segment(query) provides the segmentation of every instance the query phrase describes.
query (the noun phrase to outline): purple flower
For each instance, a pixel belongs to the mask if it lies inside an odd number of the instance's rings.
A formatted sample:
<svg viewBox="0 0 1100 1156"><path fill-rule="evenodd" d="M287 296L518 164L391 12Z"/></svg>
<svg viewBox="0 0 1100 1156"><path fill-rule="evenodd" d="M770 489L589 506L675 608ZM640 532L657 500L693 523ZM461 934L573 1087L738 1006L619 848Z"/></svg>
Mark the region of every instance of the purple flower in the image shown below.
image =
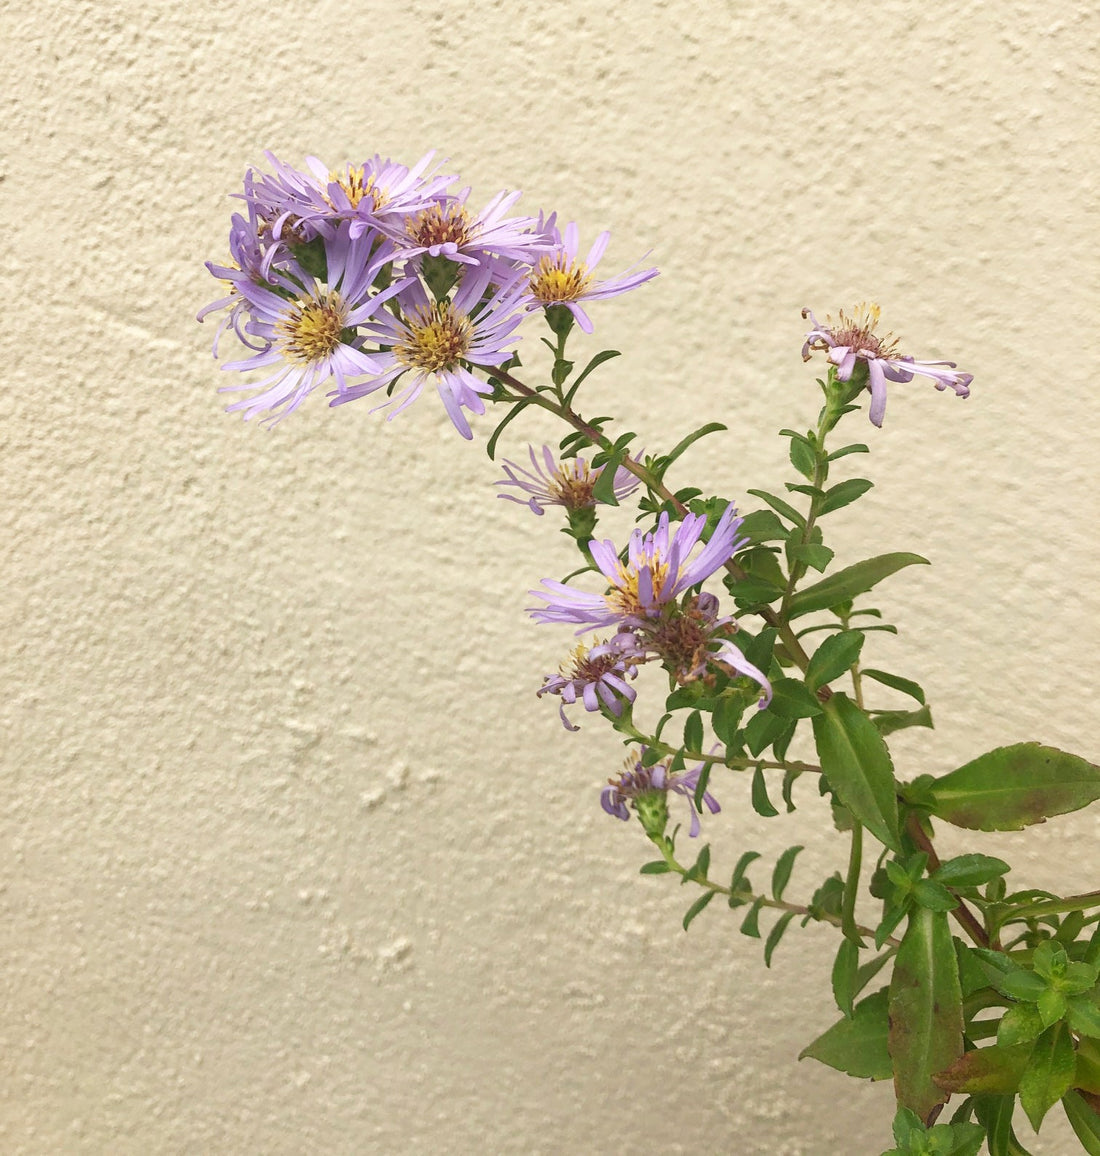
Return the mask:
<svg viewBox="0 0 1100 1156"><path fill-rule="evenodd" d="M580 729L567 720L564 707L580 700L586 711L595 712L605 707L617 716L621 715L624 703L634 703L636 692L625 679L637 677L637 663L645 658L633 653L633 635L625 634L589 647L578 645L558 675L547 676L536 695L555 694L561 696L560 717L566 729L574 731Z"/></svg>
<svg viewBox="0 0 1100 1156"><path fill-rule="evenodd" d="M700 832L700 818L694 800L694 794L705 763L701 763L689 771L670 773L668 760L648 767L642 765L642 758L646 749L642 747L638 754L628 757L624 770L617 779L611 779L601 792L601 805L608 814L625 821L629 820L629 805L637 810L648 833L661 835L667 820L667 795L672 792L686 799L691 814L690 837L697 837ZM713 815L722 808L708 790L703 792L703 803Z"/></svg>
<svg viewBox="0 0 1100 1156"><path fill-rule="evenodd" d="M680 594L715 573L748 539L736 537L742 521L732 503L725 509L709 540L694 557L690 556L699 542L707 521L703 515L687 514L670 536L668 513L662 513L655 532L646 535L638 528L631 535L625 564L611 540L590 542L591 555L610 586L607 595L590 594L553 580L543 579L544 590L530 591L547 602L547 606L527 610L539 622L566 622L578 626L577 633L611 626L626 628L657 618Z"/></svg>
<svg viewBox="0 0 1100 1156"><path fill-rule="evenodd" d="M306 158L307 173L297 170L266 151L265 156L274 170L271 175L252 171L246 186L245 199L256 205L262 217L271 220L273 235L278 238L287 220L329 236L341 221L349 221L352 238L371 228L379 228L387 222L399 222L403 217L426 209L441 196L454 177L424 173L434 156L434 152L427 153L412 169L378 155L360 165L348 165L341 171L332 171L315 156Z"/></svg>
<svg viewBox="0 0 1100 1156"><path fill-rule="evenodd" d="M594 326L579 302L604 299L624 293L655 277L659 271L655 267L633 273L627 272L603 281L595 281L592 271L604 254L610 235L607 231L600 233L583 263L577 259L579 239L577 225L571 222L567 225L563 235L555 228L553 215L546 224L559 244L556 251L540 257L529 278L529 291L537 306L563 305L568 308L584 332L591 333Z"/></svg>
<svg viewBox="0 0 1100 1156"><path fill-rule="evenodd" d="M590 468L583 457L556 460L550 448L543 445L541 465L532 446L529 450L533 471L506 460L502 464L507 477L493 484L500 486L513 486L531 496L525 499L508 493L498 493L498 497L529 506L533 513L542 516L545 505L560 505L571 511L596 506L596 502L592 495L596 483L603 471L603 467ZM640 481L621 465L616 471L613 488L616 499L620 500L632 493L640 485Z"/></svg>
<svg viewBox="0 0 1100 1156"><path fill-rule="evenodd" d="M398 244L397 258L402 259L425 255L445 258L462 264L479 265L495 258L530 265L542 252L555 247L555 238L540 228L539 219L531 216L507 218L504 213L521 197L519 192L497 194L477 215L471 214L465 204L470 192L468 188L453 197L437 200L415 213L404 217L396 226L385 227L385 232Z"/></svg>
<svg viewBox="0 0 1100 1156"><path fill-rule="evenodd" d="M866 363L871 397L869 416L872 423L881 428L887 400L886 380L902 383L909 382L918 374L929 377L940 391L950 386L959 397L968 397L973 375L956 371L956 363L945 361L919 361L897 353L897 343L890 334L879 337L873 332L881 314L877 305L858 305L851 318L840 312L837 323L821 325L809 309L802 310L802 316L811 320L813 328L807 335L802 351L803 359L808 361L813 350L827 351L828 360L837 367L837 380L848 382L859 360Z"/></svg>
<svg viewBox="0 0 1100 1156"><path fill-rule="evenodd" d="M348 388L349 379L377 371L378 358L362 351L358 338L349 343L347 333L370 318L376 309L406 285L401 280L373 297L369 291L382 266L392 259L392 248L384 245L371 252L371 241L365 237L350 240L346 224L326 245L329 282L328 286L298 271L299 281L277 273L275 284L257 282L242 274L234 286L249 316L241 335L258 339L253 356L222 365L223 370L274 370L265 380L223 387L223 391L259 390L251 396L227 407L230 411L244 409L246 419L265 412L272 424L297 408L311 391L332 379L340 390Z"/></svg>
<svg viewBox="0 0 1100 1156"><path fill-rule="evenodd" d="M490 270L480 267L468 268L453 299L432 302L418 280L403 282L399 302L402 315L399 319L387 313L373 319L366 327L373 340L388 348L373 356L375 365L370 381L336 389L330 405L339 405L369 394L409 375L404 388L374 408L392 407L390 419L414 402L427 382L434 384L456 429L467 439L473 437L462 408L481 414L486 410L481 395L491 393L491 386L475 377L468 366L500 366L510 358L516 339L511 335L522 319L526 296L518 278L496 289L486 302L482 299L490 288Z"/></svg>

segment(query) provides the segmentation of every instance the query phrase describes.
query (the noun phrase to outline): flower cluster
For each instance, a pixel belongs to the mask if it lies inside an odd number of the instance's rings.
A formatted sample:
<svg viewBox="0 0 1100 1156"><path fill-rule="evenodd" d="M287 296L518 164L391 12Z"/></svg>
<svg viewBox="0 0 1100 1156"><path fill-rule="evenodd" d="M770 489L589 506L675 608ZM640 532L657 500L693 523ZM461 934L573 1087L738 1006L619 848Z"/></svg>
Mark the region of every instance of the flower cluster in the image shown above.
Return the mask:
<svg viewBox="0 0 1100 1156"><path fill-rule="evenodd" d="M675 681L682 684L716 677L717 672L748 677L760 687L759 706L766 706L772 698L767 676L751 663L730 638L737 627L731 618L720 616L718 601L714 594L693 591L749 542L738 534L742 520L730 503L704 543L707 517L688 513L671 531L668 513L662 513L654 532L633 531L623 559L611 540L590 542L591 557L608 584L604 594L591 593L545 578L542 590L531 591L547 605L528 609L535 621L566 623L577 627L577 633L611 628L612 638L591 648L579 647L559 675L547 676L539 693L561 694L563 706L580 700L589 712L606 708L616 715L636 697L626 681L642 663L658 660Z"/></svg>
<svg viewBox="0 0 1100 1156"><path fill-rule="evenodd" d="M606 248L608 234L601 233L584 261L578 260L578 231L572 222L559 230L555 217L510 215L520 193L501 191L479 210L469 206L470 188L452 191L456 178L440 173L430 153L411 168L380 156L333 171L313 156L300 171L267 152L269 171L248 170L241 195L245 211L232 216L227 264L207 263L226 290L198 314L225 313L214 340L214 354L226 329L232 329L249 354L223 364L223 370L266 373L262 380L231 384L224 389L251 393L228 407L273 423L294 410L316 389L328 388L332 406L384 391L377 409L390 408L390 418L411 404L427 385L436 389L453 424L465 438L473 436L465 412L481 414L492 388L484 378L510 361L520 336L515 332L527 315L553 305L568 308L585 331L593 327L581 304L626 292L656 275L654 268L597 281L592 271Z"/></svg>
<svg viewBox="0 0 1100 1156"><path fill-rule="evenodd" d="M700 763L689 771L672 772L668 760L649 766L644 765L645 747L629 756L620 775L610 780L601 793L601 805L609 815L628 821L631 807L636 811L647 833L655 837L662 837L668 820L668 794L677 794L685 799L690 812L689 837L697 837L701 828L700 820L694 797L705 763ZM719 803L708 790L703 790L702 801L711 814L721 811Z"/></svg>

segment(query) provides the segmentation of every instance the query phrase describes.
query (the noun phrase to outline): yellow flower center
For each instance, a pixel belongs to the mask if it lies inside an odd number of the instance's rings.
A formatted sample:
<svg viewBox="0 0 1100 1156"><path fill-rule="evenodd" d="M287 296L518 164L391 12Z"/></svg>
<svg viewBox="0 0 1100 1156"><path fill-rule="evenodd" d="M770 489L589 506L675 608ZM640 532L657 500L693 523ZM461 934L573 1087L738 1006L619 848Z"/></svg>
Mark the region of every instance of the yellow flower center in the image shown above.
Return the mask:
<svg viewBox="0 0 1100 1156"><path fill-rule="evenodd" d="M586 462L582 465L575 461L569 464L560 464L554 475L549 479L548 488L562 503L568 510L576 510L594 505L592 494L599 473L593 474Z"/></svg>
<svg viewBox="0 0 1100 1156"><path fill-rule="evenodd" d="M641 604L639 590L639 570L618 563L618 578L605 598L609 607L618 614L631 615L643 613L647 608ZM659 603L661 592L669 574L669 563L656 559L650 559L645 567L650 573L654 601Z"/></svg>
<svg viewBox="0 0 1100 1156"><path fill-rule="evenodd" d="M328 178L329 184L336 183L346 195L352 209L356 209L365 196L370 197L376 210L382 207L387 199L386 193L375 185L373 175L367 174L364 166L349 166L344 174L330 172ZM325 194L325 199L331 206L333 201Z"/></svg>
<svg viewBox="0 0 1100 1156"><path fill-rule="evenodd" d="M294 303L287 314L275 325L280 350L288 361L304 364L321 362L332 354L340 344L347 314L346 306L338 294L330 293L325 296Z"/></svg>
<svg viewBox="0 0 1100 1156"><path fill-rule="evenodd" d="M421 309L408 318L409 337L394 347L394 354L400 362L408 366L433 372L453 367L468 351L473 334L473 325L465 314L455 310L450 302L444 301Z"/></svg>
<svg viewBox="0 0 1100 1156"><path fill-rule="evenodd" d="M463 206L456 203L446 205L434 204L409 220L409 234L416 244L425 248L450 242L460 246L472 240L474 233L469 215Z"/></svg>
<svg viewBox="0 0 1100 1156"><path fill-rule="evenodd" d="M583 262L570 261L564 252L555 255L541 257L528 285L535 298L544 304L564 303L580 299L591 284L592 278Z"/></svg>

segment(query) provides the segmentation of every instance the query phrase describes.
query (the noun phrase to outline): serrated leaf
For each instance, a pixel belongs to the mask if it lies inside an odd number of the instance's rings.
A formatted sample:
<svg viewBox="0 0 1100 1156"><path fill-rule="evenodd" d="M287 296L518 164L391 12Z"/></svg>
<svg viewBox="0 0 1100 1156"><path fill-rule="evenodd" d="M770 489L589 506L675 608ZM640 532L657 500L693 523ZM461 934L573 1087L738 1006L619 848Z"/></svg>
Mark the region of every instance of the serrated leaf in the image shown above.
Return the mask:
<svg viewBox="0 0 1100 1156"><path fill-rule="evenodd" d="M754 771L751 790L751 800L753 808L760 815L766 817L774 817L779 814L778 810L773 806L768 796L763 769L757 766Z"/></svg>
<svg viewBox="0 0 1100 1156"><path fill-rule="evenodd" d="M823 713L813 719L814 736L824 777L843 805L884 845L900 853L900 840L895 783L890 755L880 735L865 713L844 694L837 692L823 706Z"/></svg>
<svg viewBox="0 0 1100 1156"><path fill-rule="evenodd" d="M805 675L805 682L808 689L813 692L847 672L858 659L866 637L860 630L843 630L826 638L811 657Z"/></svg>
<svg viewBox="0 0 1100 1156"><path fill-rule="evenodd" d="M772 897L777 902L781 901L783 892L788 882L797 856L804 849L800 844L789 848L780 855L773 872L772 883Z"/></svg>
<svg viewBox="0 0 1100 1156"><path fill-rule="evenodd" d="M1078 810L1100 798L1100 766L1054 748L1031 742L997 748L933 782L930 788L933 815L960 827L983 830L1018 830L1056 815Z"/></svg>
<svg viewBox="0 0 1100 1156"><path fill-rule="evenodd" d="M797 1058L813 1058L835 1069L855 1077L876 1080L891 1079L892 1065L887 1046L888 1030L888 991L883 989L856 1003L850 1018L843 1018L805 1048Z"/></svg>
<svg viewBox="0 0 1100 1156"><path fill-rule="evenodd" d="M946 914L921 907L914 908L896 956L889 992L889 1050L893 1061L895 1090L899 1102L925 1120L932 1109L947 1099L946 1093L934 1083L933 1076L953 1065L963 1053L963 1011L957 961Z"/></svg>
<svg viewBox="0 0 1100 1156"><path fill-rule="evenodd" d="M1020 1102L1037 1133L1046 1112L1069 1092L1072 1085L1075 1066L1075 1056L1072 1037L1064 1024L1058 1023L1044 1031L1035 1042L1028 1065L1020 1081Z"/></svg>
<svg viewBox="0 0 1100 1156"><path fill-rule="evenodd" d="M785 912L777 921L770 931L765 943L764 956L765 967L770 968L773 954L788 926L795 916L795 912Z"/></svg>
<svg viewBox="0 0 1100 1156"><path fill-rule="evenodd" d="M861 672L864 677L872 679L908 695L922 705L926 704L925 696L921 687L916 683L908 679L877 670L865 668Z"/></svg>
<svg viewBox="0 0 1100 1156"><path fill-rule="evenodd" d="M790 619L818 610L824 610L851 600L874 587L878 582L904 568L916 564L929 564L927 559L913 553L890 553L862 561L835 573L815 584L805 588L794 595L790 605Z"/></svg>
<svg viewBox="0 0 1100 1156"><path fill-rule="evenodd" d="M685 932L695 918L713 899L717 892L712 890L708 890L703 893L689 908L684 917L682 923Z"/></svg>

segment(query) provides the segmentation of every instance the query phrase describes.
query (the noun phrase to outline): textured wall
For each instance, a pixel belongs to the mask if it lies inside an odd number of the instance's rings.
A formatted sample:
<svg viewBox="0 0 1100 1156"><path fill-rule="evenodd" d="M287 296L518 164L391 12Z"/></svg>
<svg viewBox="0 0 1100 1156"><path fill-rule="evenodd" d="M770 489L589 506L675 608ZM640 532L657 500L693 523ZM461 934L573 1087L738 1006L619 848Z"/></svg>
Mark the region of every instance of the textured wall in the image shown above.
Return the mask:
<svg viewBox="0 0 1100 1156"><path fill-rule="evenodd" d="M631 349L592 385L590 405L628 413L645 446L667 445L703 414L731 428L700 446L675 480L737 495L787 476L777 428L811 418L816 390L799 360L802 305L824 311L872 297L918 356L955 356L976 378L967 403L918 385L895 392L875 443L877 491L837 525L839 549L918 549L935 562L884 587L903 635L874 641L876 663L921 679L933 700L938 730L905 734L896 755L905 775L942 771L999 742L1036 738L1096 756L1097 703L1088 685L1096 647L1096 5L1076 2L696 3L285 3L60 0L4 12L5 97L0 146L5 387L0 392L2 551L0 1148L23 1153L876 1153L887 1144L891 1093L793 1057L833 1017L825 993L835 937L825 928L789 937L765 973L758 949L717 906L682 933L683 890L637 875L644 841L598 811L596 789L620 761L618 742L595 721L573 736L532 692L569 640L524 618L527 586L570 565L564 539L489 491L497 469L457 437L432 396L388 425L359 405L328 412L319 398L271 432L223 415L209 337L192 316L217 290L201 261L223 257L231 193L263 149L338 162L381 151L410 161L437 146L481 196L522 186L525 202L613 232L609 270L652 248L663 277L597 313L599 344ZM731 776L711 831L720 865L745 849L808 845L790 888L804 894L845 852L806 790L806 812L765 822L745 815L744 782ZM971 841L1018 856L1020 885L1094 886L1096 819L1081 813L1020 837ZM554 431L534 418L516 424L511 452ZM1064 1132L1034 1150L1065 1152Z"/></svg>

